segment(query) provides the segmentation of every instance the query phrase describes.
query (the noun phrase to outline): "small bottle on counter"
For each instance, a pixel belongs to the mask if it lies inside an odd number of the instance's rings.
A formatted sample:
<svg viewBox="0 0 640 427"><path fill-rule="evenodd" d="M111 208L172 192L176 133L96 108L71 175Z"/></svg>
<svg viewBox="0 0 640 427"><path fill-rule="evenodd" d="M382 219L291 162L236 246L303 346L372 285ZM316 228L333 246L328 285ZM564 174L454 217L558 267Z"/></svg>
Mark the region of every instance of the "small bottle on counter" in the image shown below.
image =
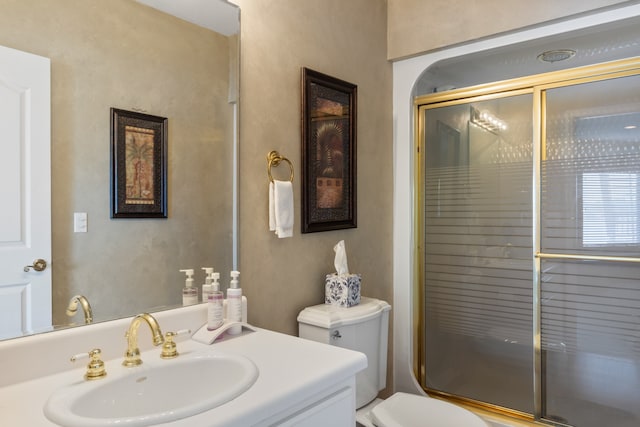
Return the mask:
<svg viewBox="0 0 640 427"><path fill-rule="evenodd" d="M193 279L194 269L184 269L179 271L186 273L187 278L185 282L185 286L182 291L183 304L184 306L196 304L198 303L198 289L195 287L193 287Z"/></svg>
<svg viewBox="0 0 640 427"><path fill-rule="evenodd" d="M205 279L205 283L202 286L202 302L206 303L208 302L208 298L212 290L212 275L214 271L214 269L210 267L203 267L202 270L204 270L206 275Z"/></svg>
<svg viewBox="0 0 640 427"><path fill-rule="evenodd" d="M230 275L232 279L230 283L230 286L227 290L227 320L230 322L242 322L242 290L239 286L238 277L241 274L237 271L231 271ZM242 325L233 325L228 330L229 335L236 335L241 333L242 329Z"/></svg>
<svg viewBox="0 0 640 427"><path fill-rule="evenodd" d="M220 291L220 285L218 281L220 274L219 272L212 273L213 278L212 291L208 294L207 330L212 331L217 329L223 325L224 321L223 307L224 295L222 291Z"/></svg>

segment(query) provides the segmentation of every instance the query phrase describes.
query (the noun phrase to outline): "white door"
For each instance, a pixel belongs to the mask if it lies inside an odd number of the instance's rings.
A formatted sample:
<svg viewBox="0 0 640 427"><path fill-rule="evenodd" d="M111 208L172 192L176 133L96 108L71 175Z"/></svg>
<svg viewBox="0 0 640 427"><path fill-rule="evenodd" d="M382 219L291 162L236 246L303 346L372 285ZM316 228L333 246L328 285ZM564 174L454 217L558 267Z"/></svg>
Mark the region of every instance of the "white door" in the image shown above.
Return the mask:
<svg viewBox="0 0 640 427"><path fill-rule="evenodd" d="M50 59L0 46L0 340L51 328L51 269L49 265L40 273L32 268L25 272L25 267L34 264L34 260L41 259L50 264L51 256L50 107Z"/></svg>

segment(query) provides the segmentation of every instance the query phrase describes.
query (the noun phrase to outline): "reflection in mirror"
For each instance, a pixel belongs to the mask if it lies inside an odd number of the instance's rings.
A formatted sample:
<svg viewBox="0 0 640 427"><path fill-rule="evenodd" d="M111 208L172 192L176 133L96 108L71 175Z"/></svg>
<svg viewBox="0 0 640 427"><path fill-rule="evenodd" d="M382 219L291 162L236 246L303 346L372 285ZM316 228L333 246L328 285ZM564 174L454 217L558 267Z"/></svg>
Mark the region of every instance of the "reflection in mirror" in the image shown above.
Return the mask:
<svg viewBox="0 0 640 427"><path fill-rule="evenodd" d="M482 114L486 115L491 114L485 111L482 113L476 108L471 105L470 109L468 125L468 135L470 155L470 164L477 166L489 165L498 157L496 153L500 152L500 144L501 140L498 129L495 129L488 120L481 118Z"/></svg>
<svg viewBox="0 0 640 427"><path fill-rule="evenodd" d="M82 295L75 295L70 300L66 310L66 315L70 318L75 316L78 311L78 307L80 306L84 315L84 323L89 324L93 322L93 314L92 309L88 300ZM73 323L69 323L70 325Z"/></svg>
<svg viewBox="0 0 640 427"><path fill-rule="evenodd" d="M69 319L66 312L69 302L81 294L90 304L95 322L181 305L181 291L185 284L180 269L194 268L197 288L205 281L202 267L213 267L224 278L235 268L234 205L234 146L236 139L239 44L239 9L223 0L208 0L206 10L212 16L224 16L216 8L233 17L232 29L225 28L223 34L168 14L134 0L58 0L52 3L33 0L5 0L0 18L0 45L49 58L51 62L51 178L37 185L51 188L52 212L52 322L53 326L84 323L80 313ZM111 107L168 117L168 219L110 219L110 135L109 112ZM73 215L78 212L87 214L87 232L74 232ZM181 17L186 19L191 11L180 10ZM149 0L144 3L168 4L164 1ZM197 17L202 20L204 10L197 9Z"/></svg>

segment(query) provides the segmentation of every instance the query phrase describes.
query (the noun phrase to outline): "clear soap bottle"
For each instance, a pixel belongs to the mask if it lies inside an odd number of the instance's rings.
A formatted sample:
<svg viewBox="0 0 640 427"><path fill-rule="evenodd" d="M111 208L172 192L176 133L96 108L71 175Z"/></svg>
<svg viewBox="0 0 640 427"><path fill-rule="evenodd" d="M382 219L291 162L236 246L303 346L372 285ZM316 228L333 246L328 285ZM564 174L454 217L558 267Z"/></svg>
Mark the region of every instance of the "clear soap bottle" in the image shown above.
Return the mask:
<svg viewBox="0 0 640 427"><path fill-rule="evenodd" d="M185 273L187 277L185 282L185 286L182 291L183 305L186 306L196 304L198 303L198 289L193 286L193 279L194 269L184 269L180 271Z"/></svg>
<svg viewBox="0 0 640 427"><path fill-rule="evenodd" d="M206 275L205 279L205 283L202 286L202 302L206 303L208 302L208 298L212 290L212 275L214 271L214 269L210 267L203 267L202 270L204 270Z"/></svg>
<svg viewBox="0 0 640 427"><path fill-rule="evenodd" d="M239 286L238 282L238 278L240 274L237 270L230 273L232 279L230 282L230 286L227 290L227 320L230 322L242 322L242 290ZM242 326L239 324L230 327L227 332L231 335L235 335L240 334L242 330Z"/></svg>
<svg viewBox="0 0 640 427"><path fill-rule="evenodd" d="M223 325L224 321L223 305L224 299L224 295L222 291L220 291L220 285L218 281L220 274L219 272L212 273L213 278L212 291L208 294L207 328L210 331L216 330Z"/></svg>

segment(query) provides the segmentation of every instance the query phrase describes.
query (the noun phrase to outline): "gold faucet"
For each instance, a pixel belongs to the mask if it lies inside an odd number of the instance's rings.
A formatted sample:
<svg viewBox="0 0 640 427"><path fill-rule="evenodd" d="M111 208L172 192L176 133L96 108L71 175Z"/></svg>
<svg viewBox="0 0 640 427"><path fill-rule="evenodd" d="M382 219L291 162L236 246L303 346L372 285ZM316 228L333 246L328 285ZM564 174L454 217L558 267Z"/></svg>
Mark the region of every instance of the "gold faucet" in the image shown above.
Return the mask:
<svg viewBox="0 0 640 427"><path fill-rule="evenodd" d="M138 341L137 337L140 324L143 320L147 323L151 330L152 334L152 339L154 346L157 346L163 344L164 340L159 324L151 314L147 313L143 313L135 316L132 320L128 330L125 335L127 339L127 350L125 354L125 358L122 364L127 367L137 366L143 363L140 357L140 352L138 346Z"/></svg>
<svg viewBox="0 0 640 427"><path fill-rule="evenodd" d="M81 353L71 357L71 362L74 362L82 358L88 357L90 360L86 367L86 372L84 376L85 380L94 380L104 378L107 374L104 363L101 359L101 350L97 348L87 353Z"/></svg>
<svg viewBox="0 0 640 427"><path fill-rule="evenodd" d="M185 334L191 333L191 329L185 329L175 332L167 332L165 335L165 340L160 357L164 359L169 359L177 357L179 355L176 344L173 340L177 336Z"/></svg>
<svg viewBox="0 0 640 427"><path fill-rule="evenodd" d="M87 298L82 295L76 295L71 298L66 311L67 316L70 317L74 316L77 312L79 303L82 307L84 313L85 324L90 324L93 320L91 307Z"/></svg>

